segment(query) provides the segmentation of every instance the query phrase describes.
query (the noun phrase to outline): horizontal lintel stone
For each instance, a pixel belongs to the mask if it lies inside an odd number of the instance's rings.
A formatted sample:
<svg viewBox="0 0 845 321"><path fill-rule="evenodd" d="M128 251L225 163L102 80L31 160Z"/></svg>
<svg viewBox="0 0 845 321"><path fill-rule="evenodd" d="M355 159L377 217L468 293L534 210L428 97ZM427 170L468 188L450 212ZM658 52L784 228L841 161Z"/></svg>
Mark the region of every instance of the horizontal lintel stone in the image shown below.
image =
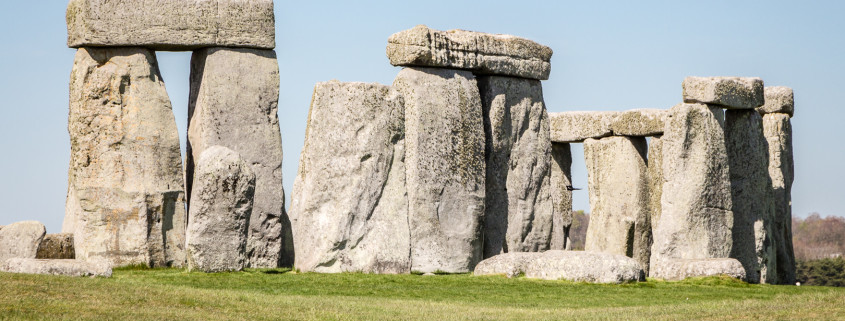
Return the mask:
<svg viewBox="0 0 845 321"><path fill-rule="evenodd" d="M734 77L687 77L683 82L683 99L685 103L699 103L711 105L718 105L723 108L730 109L753 109L764 105L763 82L760 78Z"/></svg>
<svg viewBox="0 0 845 321"><path fill-rule="evenodd" d="M788 114L791 118L794 114L794 97L793 90L788 87L778 86L764 87L765 104L756 110L762 115L776 113Z"/></svg>
<svg viewBox="0 0 845 321"><path fill-rule="evenodd" d="M549 113L550 123L550 134L552 142L561 143L579 143L589 138L599 138L613 135L611 125L615 118L620 115L620 112L594 111L572 111L568 112Z"/></svg>
<svg viewBox="0 0 845 321"><path fill-rule="evenodd" d="M665 122L668 115L668 110L654 109L635 109L622 112L613 120L610 127L614 135L627 136L651 136L662 135L664 131Z"/></svg>

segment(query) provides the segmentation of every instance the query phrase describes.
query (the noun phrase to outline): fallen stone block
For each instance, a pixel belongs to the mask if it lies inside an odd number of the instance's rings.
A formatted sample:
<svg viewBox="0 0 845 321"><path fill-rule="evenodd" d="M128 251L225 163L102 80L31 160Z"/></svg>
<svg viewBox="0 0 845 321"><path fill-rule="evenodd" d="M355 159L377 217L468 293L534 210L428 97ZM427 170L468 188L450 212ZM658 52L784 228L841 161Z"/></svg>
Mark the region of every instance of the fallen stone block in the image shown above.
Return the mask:
<svg viewBox="0 0 845 321"><path fill-rule="evenodd" d="M794 113L794 97L793 90L788 87L778 86L764 87L765 104L762 106L757 108L757 110L761 115L766 114L781 113L789 115L789 117L793 117Z"/></svg>
<svg viewBox="0 0 845 321"><path fill-rule="evenodd" d="M764 103L763 81L758 78L726 77L687 77L683 83L683 98L685 103L697 103L715 105L728 109L753 109L762 106Z"/></svg>
<svg viewBox="0 0 845 321"><path fill-rule="evenodd" d="M87 0L71 0L67 8L68 46L73 48L90 47L121 47L134 46L145 47L156 50L190 50L202 47L224 46L229 47L247 47L269 49L275 48L275 21L272 0Z"/></svg>
<svg viewBox="0 0 845 321"><path fill-rule="evenodd" d="M623 283L644 280L644 274L636 260L623 255L578 251L562 251L555 250L545 252L539 257L529 262L525 271L525 277L549 280L565 280L575 282L604 283Z"/></svg>
<svg viewBox="0 0 845 321"><path fill-rule="evenodd" d="M574 112L567 112L549 113L550 121L550 137L552 142L561 143L579 143L590 138L600 138L613 135L611 127L612 121L621 113L615 112L572 111Z"/></svg>
<svg viewBox="0 0 845 321"><path fill-rule="evenodd" d="M507 253L504 253L488 258L478 263L474 270L473 274L477 276L488 275L503 275L509 278L513 278L522 274L526 271L528 264L542 256L543 252L511 252Z"/></svg>
<svg viewBox="0 0 845 321"><path fill-rule="evenodd" d="M405 118L403 99L399 92L389 86L371 83L345 83L332 81L319 83L315 87L308 118L306 136L292 198L291 212L296 248L296 269L325 273L350 272L379 273L411 273L411 232L408 220L408 191L406 187Z"/></svg>
<svg viewBox="0 0 845 321"><path fill-rule="evenodd" d="M431 29L423 25L394 34L388 38L387 55L392 65L400 66L436 67L469 70L480 75L499 75L544 80L548 79L550 71L550 59L553 53L551 49L530 40L509 35L490 34L463 30L440 31Z"/></svg>
<svg viewBox="0 0 845 321"><path fill-rule="evenodd" d="M104 260L87 261L63 259L44 259L22 258L14 258L3 261L0 265L0 271L10 273L34 274L67 276L82 277L112 277L112 269L109 263Z"/></svg>
<svg viewBox="0 0 845 321"><path fill-rule="evenodd" d="M792 141L792 129L789 115L780 113L763 115L763 131L768 143L768 149L769 163L768 170L774 201L774 215L773 240L776 250L777 281L781 284L795 284L796 278L796 266L792 238L791 188L794 180L794 165Z"/></svg>
<svg viewBox="0 0 845 321"><path fill-rule="evenodd" d="M45 227L42 223L35 221L24 221L11 224L0 230L0 262L6 259L15 258L35 258L40 244L45 235L46 231Z"/></svg>
<svg viewBox="0 0 845 321"><path fill-rule="evenodd" d="M711 258L709 259L686 259L661 261L653 263L651 277L661 279L668 281L677 281L692 277L704 277L725 275L742 280L746 279L745 270L742 265L738 260L730 258Z"/></svg>
<svg viewBox="0 0 845 321"><path fill-rule="evenodd" d="M570 144L564 143L552 143L551 181L553 209L552 234L550 249L555 250L567 250L571 248L571 242L569 234L572 223L572 192L574 187L572 185L571 170L572 158Z"/></svg>
<svg viewBox="0 0 845 321"><path fill-rule="evenodd" d="M483 236L485 258L505 252L532 252L549 250L552 235L553 211L551 177L551 142L549 138L549 123L540 81L522 78L495 76L484 76L477 79L483 108L486 136L486 186Z"/></svg>
<svg viewBox="0 0 845 321"><path fill-rule="evenodd" d="M668 110L654 109L637 109L621 112L612 120L610 127L614 135L629 136L654 136L663 134Z"/></svg>
<svg viewBox="0 0 845 321"><path fill-rule="evenodd" d="M61 233L57 234L46 234L40 244L35 258L40 259L73 259L75 258L73 233Z"/></svg>

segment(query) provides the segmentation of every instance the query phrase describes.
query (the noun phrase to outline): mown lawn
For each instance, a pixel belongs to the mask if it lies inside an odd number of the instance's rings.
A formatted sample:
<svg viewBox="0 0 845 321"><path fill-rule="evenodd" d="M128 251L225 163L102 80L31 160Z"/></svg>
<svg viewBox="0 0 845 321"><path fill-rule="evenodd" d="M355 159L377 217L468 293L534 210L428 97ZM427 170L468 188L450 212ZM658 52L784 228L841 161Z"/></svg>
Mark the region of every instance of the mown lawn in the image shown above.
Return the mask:
<svg viewBox="0 0 845 321"><path fill-rule="evenodd" d="M597 285L498 277L477 277L469 275L441 275L437 276L291 273L284 270L257 270L235 273L206 274L173 269L117 269L112 278L81 278L23 275L0 273L0 319L55 319L210 320L245 319L268 320L291 319L369 320L388 319L415 320L469 320L646 319L688 320L693 319L727 319L746 320L797 319L820 320L845 319L845 289L839 288L751 285L727 278L707 278L676 282L649 282L620 285Z"/></svg>

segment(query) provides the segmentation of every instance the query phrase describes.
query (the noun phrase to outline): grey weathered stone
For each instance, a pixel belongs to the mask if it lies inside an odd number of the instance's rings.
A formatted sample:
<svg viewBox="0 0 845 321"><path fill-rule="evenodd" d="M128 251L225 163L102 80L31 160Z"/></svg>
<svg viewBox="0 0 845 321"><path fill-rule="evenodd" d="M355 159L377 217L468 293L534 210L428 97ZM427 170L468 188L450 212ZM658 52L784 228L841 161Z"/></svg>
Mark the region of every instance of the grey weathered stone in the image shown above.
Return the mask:
<svg viewBox="0 0 845 321"><path fill-rule="evenodd" d="M67 9L68 46L75 48L85 47L122 46L141 46L157 50L188 50L203 47L221 46L230 47L248 47L270 49L275 48L275 23L272 0L71 0Z"/></svg>
<svg viewBox="0 0 845 321"><path fill-rule="evenodd" d="M644 279L643 273L638 263L634 259L621 255L604 253L577 251L564 251L554 250L545 252L539 257L529 262L525 270L525 277L552 280L566 280L576 282L605 283L617 283L632 282Z"/></svg>
<svg viewBox="0 0 845 321"><path fill-rule="evenodd" d="M727 110L725 136L729 163L734 221L732 232L733 242L731 257L737 259L745 269L747 280L752 283L762 282L767 283L776 283L776 261L773 241L774 215L774 202L768 170L768 145L763 133L762 117L754 110Z"/></svg>
<svg viewBox="0 0 845 321"><path fill-rule="evenodd" d="M794 114L794 97L793 90L788 87L778 86L764 87L765 104L756 110L761 114L765 114L780 113L787 114L792 118Z"/></svg>
<svg viewBox="0 0 845 321"><path fill-rule="evenodd" d="M651 239L650 214L648 204L647 146L645 138L616 136L598 139L587 139L584 144L585 163L587 167L590 207L590 220L586 235L585 251L609 253L628 256L636 259L646 273L649 261Z"/></svg>
<svg viewBox="0 0 845 321"><path fill-rule="evenodd" d="M305 141L295 182L291 210L296 250L296 267L303 271L330 272L409 273L411 268L410 254L411 244L408 216L408 192L406 188L404 109L402 96L390 86L364 83L345 83L330 81L316 84L314 91L307 126Z"/></svg>
<svg viewBox="0 0 845 321"><path fill-rule="evenodd" d="M509 278L512 278L518 276L526 271L528 264L542 256L543 252L511 252L507 253L503 253L486 259L478 263L474 270L473 274L477 276L486 275L503 275Z"/></svg>
<svg viewBox="0 0 845 321"><path fill-rule="evenodd" d="M549 138L549 124L540 81L521 78L496 76L486 76L477 78L483 108L486 136L486 191L483 235L485 258L506 252L531 252L548 250L552 236L553 212L551 177L551 142Z"/></svg>
<svg viewBox="0 0 845 321"><path fill-rule="evenodd" d="M621 113L617 112L585 111L574 111L568 112L549 113L550 121L550 137L552 142L561 143L573 143L582 142L589 138L599 138L613 135L611 128L612 121Z"/></svg>
<svg viewBox="0 0 845 321"><path fill-rule="evenodd" d="M695 104L679 104L671 109L664 136L662 137L663 147L663 172L664 180L661 203L661 213L658 221L653 223L654 243L652 249L652 266L664 259L687 259L724 258L729 256L732 243L731 230L733 226L733 216L731 202L730 180L724 134L724 113L720 107Z"/></svg>
<svg viewBox="0 0 845 321"><path fill-rule="evenodd" d="M109 263L105 260L96 259L91 261L86 261L66 259L45 259L23 258L12 258L4 261L0 260L0 271L10 273L36 274L53 275L84 277L111 277L112 273L112 269Z"/></svg>
<svg viewBox="0 0 845 321"><path fill-rule="evenodd" d="M649 136L662 135L664 131L666 117L668 116L668 110L654 109L635 109L619 113L611 122L610 127L614 135L629 136Z"/></svg>
<svg viewBox="0 0 845 321"><path fill-rule="evenodd" d="M685 103L695 103L719 105L720 107L730 109L753 109L763 105L765 101L764 96L763 81L758 78L726 77L687 77L683 82L683 98Z"/></svg>
<svg viewBox="0 0 845 321"><path fill-rule="evenodd" d="M0 230L0 262L6 259L13 258L35 258L40 244L46 233L46 229L42 223L35 221L24 221L11 224Z"/></svg>
<svg viewBox="0 0 845 321"><path fill-rule="evenodd" d="M252 213L256 178L250 166L235 152L225 147L215 146L207 147L197 160L193 180L193 189L190 200L189 221L186 234L188 268L209 272L236 271L242 270L247 264L246 250L249 221Z"/></svg>
<svg viewBox="0 0 845 321"><path fill-rule="evenodd" d="M187 189L190 198L194 167L194 159L211 146L220 145L237 152L251 168L256 176L255 195L250 223L247 250L248 267L259 268L273 268L279 266L291 266L293 253L290 221L284 209L284 195L282 171L283 151L278 117L279 83L279 69L275 51L268 50L217 48L206 48L195 52L192 57L191 90L189 109L187 171Z"/></svg>
<svg viewBox="0 0 845 321"><path fill-rule="evenodd" d="M763 131L768 143L769 166L768 171L771 180L774 200L774 229L773 241L776 247L777 267L777 278L779 284L794 284L796 280L795 261L792 239L791 223L792 219L791 204L791 189L794 178L794 166L792 140L792 130L789 115L777 113L763 115Z"/></svg>
<svg viewBox="0 0 845 321"><path fill-rule="evenodd" d="M171 105L156 63L154 52L141 48L121 48L107 49L84 48L77 51L70 83L70 106L68 130L70 135L71 154L66 212L63 233L74 233L74 247L77 258L83 260L102 258L117 266L140 264L155 266L183 266L185 259L184 253L186 216L184 203L183 172L178 133Z"/></svg>
<svg viewBox="0 0 845 321"><path fill-rule="evenodd" d="M430 272L439 270L445 272L469 272L480 261L482 253L481 222L484 210L485 189L484 134L482 110L476 79L470 72L447 69L421 68L405 68L398 75L393 85L403 96L405 101L406 155L406 178L409 201L409 219L411 230L411 258L413 271Z"/></svg>
<svg viewBox="0 0 845 321"><path fill-rule="evenodd" d="M692 277L701 277L725 275L742 280L746 279L745 271L742 265L738 260L731 258L710 258L708 259L673 259L661 261L659 264L654 264L652 268L651 277L662 279L669 281L677 281Z"/></svg>
<svg viewBox="0 0 845 321"><path fill-rule="evenodd" d="M463 30L440 31L431 29L423 25L394 34L388 38L387 55L392 65L399 66L437 67L469 70L482 75L501 75L543 80L548 79L551 67L549 62L553 53L551 49L530 40L509 35L490 34Z"/></svg>
<svg viewBox="0 0 845 321"><path fill-rule="evenodd" d="M75 259L74 244L73 233L60 233L58 234L46 234L39 246L35 258L40 259Z"/></svg>
<svg viewBox="0 0 845 321"><path fill-rule="evenodd" d="M648 191L649 195L648 200L648 207L650 214L650 220L653 231L655 223L659 221L661 212L661 199L664 180L663 173L663 143L662 136L656 136L651 138L649 142L647 155L648 159Z"/></svg>
<svg viewBox="0 0 845 321"><path fill-rule="evenodd" d="M552 143L551 181L552 191L553 210L552 235L550 249L555 250L567 250L571 248L571 242L569 234L572 223L572 185L571 170L572 158L570 144L566 143Z"/></svg>

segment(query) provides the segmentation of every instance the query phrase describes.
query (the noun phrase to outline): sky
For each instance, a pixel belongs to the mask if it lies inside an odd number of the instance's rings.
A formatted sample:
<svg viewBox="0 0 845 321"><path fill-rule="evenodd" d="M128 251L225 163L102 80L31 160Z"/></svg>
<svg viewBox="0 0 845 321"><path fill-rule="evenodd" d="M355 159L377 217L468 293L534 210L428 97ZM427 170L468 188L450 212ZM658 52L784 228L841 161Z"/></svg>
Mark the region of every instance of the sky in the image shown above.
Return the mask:
<svg viewBox="0 0 845 321"><path fill-rule="evenodd" d="M745 76L762 78L767 86L789 86L795 90L796 114L792 121L796 178L793 187L793 214L801 218L815 212L825 215L845 216L845 196L839 187L845 180L845 131L841 122L845 117L845 49L845 1L459 1L275 1L277 51L281 76L279 115L284 148L283 176L289 206L314 83L331 80L390 83L401 68L390 66L385 51L388 36L421 23L438 30L459 29L518 35L553 48L551 79L543 82L545 103L550 112L582 110L624 110L636 108L669 108L682 101L681 84L685 76ZM2 1L0 9L0 91L0 226L23 220L41 220L50 234L60 232L63 219L70 145L67 131L68 83L75 50L66 47L65 0ZM186 135L190 52L160 52L156 54L174 111L183 149ZM573 180L575 187L586 187L587 180L581 145L573 145ZM590 208L586 189L574 194L574 210Z"/></svg>

